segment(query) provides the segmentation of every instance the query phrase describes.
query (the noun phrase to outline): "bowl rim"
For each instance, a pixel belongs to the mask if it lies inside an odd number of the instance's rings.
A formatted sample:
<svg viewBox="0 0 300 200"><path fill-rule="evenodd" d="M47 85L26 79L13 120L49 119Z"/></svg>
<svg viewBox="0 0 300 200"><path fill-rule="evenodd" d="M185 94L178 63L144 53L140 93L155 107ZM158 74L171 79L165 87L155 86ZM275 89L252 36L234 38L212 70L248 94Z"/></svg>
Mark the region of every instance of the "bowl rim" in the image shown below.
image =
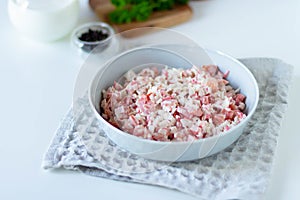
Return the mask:
<svg viewBox="0 0 300 200"><path fill-rule="evenodd" d="M102 65L107 67L103 68L100 68L95 75L91 81L89 86L88 93L88 97L91 108L98 119L119 134L142 143L146 143L160 145L181 145L196 144L201 143L207 141L212 141L218 138L223 137L229 134L242 126L248 122L254 113L257 107L259 100L259 89L258 84L254 76L250 70L242 63L238 60L233 57L218 50L213 50L204 48L205 51L214 53L222 56L227 58L236 63L244 69L247 73L251 79L254 84L255 90L256 95L253 107L246 116L240 123L228 130L220 133L216 135L206 138L195 139L191 141L159 141L151 140L132 135L115 127L105 120L101 115L96 109L92 101L92 89L97 76L101 78L105 70L110 65L107 65L119 57L125 54L138 49L142 49L142 47L131 49L111 58L111 59ZM101 72L100 76L97 75Z"/></svg>

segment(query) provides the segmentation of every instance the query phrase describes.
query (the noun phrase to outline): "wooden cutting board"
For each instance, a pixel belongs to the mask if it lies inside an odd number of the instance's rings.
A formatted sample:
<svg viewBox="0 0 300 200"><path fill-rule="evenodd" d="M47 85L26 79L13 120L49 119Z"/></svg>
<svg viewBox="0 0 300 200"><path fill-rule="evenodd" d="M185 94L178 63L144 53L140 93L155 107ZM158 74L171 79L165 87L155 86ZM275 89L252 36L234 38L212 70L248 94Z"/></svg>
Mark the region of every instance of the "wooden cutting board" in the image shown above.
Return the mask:
<svg viewBox="0 0 300 200"><path fill-rule="evenodd" d="M133 22L126 24L113 24L109 22L108 17L108 13L110 13L115 8L110 2L110 0L89 0L90 7L93 9L96 14L100 19L100 20L108 23L112 25L116 32L121 32L132 29L136 28L149 27L162 27L164 28L176 25L184 22L190 19L192 15L192 10L189 5L184 5L176 6L171 10L161 11L157 11L153 13L147 21L141 22Z"/></svg>

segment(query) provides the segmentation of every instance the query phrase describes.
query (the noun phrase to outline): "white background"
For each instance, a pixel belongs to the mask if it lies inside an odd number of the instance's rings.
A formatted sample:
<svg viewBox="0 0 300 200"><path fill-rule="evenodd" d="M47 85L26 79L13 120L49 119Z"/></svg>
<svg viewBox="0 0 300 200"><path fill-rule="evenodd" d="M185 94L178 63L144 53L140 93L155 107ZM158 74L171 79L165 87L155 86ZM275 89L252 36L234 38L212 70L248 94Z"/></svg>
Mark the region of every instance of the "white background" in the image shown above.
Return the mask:
<svg viewBox="0 0 300 200"><path fill-rule="evenodd" d="M0 199L117 199L163 199L167 200L184 199L195 199L191 196L176 191L158 187L127 183L86 176L79 173L65 170L46 171L41 168L42 157L47 148L60 121L72 103L73 86L83 61L70 46L69 37L63 39L53 43L44 44L35 42L25 38L15 31L8 20L7 11L7 1L1 0L0 7L0 118L1 127L0 148ZM289 107L281 130L271 182L265 199L298 199L300 195L299 185L300 175L300 158L299 153L300 141L299 122L300 56L300 0L205 0L191 2L194 12L193 18L188 22L173 28L189 36L200 44L212 49L220 50L237 58L248 57L278 57L295 66L294 76L290 90ZM79 24L97 20L93 13L88 6L87 0L81 0L81 14Z"/></svg>

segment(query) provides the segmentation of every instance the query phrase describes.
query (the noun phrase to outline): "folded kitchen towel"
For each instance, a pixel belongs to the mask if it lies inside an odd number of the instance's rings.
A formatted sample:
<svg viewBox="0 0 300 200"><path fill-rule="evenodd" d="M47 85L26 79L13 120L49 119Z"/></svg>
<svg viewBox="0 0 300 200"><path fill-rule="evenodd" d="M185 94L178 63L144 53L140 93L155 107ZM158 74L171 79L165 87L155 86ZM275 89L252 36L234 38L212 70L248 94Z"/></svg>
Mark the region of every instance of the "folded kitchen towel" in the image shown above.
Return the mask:
<svg viewBox="0 0 300 200"><path fill-rule="evenodd" d="M167 163L148 160L129 153L121 149L108 139L91 111L86 96L78 100L80 111L74 114L72 108L62 121L44 157L42 165L46 169L62 167L68 169L77 170L89 175L124 181L157 185L178 190L196 196L200 199L261 199L267 188L274 159L274 155L280 130L280 126L287 106L288 91L293 69L293 67L277 59L267 58L248 58L239 60L246 65L256 78L260 91L259 103L256 111L240 138L230 146L221 152L207 158L187 162Z"/></svg>

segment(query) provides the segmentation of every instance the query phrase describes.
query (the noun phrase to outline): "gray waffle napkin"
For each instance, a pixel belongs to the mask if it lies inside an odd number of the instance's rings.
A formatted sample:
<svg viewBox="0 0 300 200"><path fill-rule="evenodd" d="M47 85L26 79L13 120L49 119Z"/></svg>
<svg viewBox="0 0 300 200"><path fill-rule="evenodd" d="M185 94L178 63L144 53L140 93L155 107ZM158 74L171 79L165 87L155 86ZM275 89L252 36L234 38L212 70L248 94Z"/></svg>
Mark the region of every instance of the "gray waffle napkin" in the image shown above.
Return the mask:
<svg viewBox="0 0 300 200"><path fill-rule="evenodd" d="M69 169L77 170L89 175L124 181L157 185L178 190L196 196L200 199L259 199L263 197L269 181L282 119L287 106L288 91L293 69L293 67L277 59L265 58L250 58L248 59L240 59L254 75L259 85L260 93L259 104L255 113L241 137L232 145L216 155L196 161L177 163L166 163L147 160L131 154L119 148L108 139L91 111L86 97L78 100L80 111L75 115L71 109L62 121L49 148L44 157L42 165L45 169L62 167Z"/></svg>

